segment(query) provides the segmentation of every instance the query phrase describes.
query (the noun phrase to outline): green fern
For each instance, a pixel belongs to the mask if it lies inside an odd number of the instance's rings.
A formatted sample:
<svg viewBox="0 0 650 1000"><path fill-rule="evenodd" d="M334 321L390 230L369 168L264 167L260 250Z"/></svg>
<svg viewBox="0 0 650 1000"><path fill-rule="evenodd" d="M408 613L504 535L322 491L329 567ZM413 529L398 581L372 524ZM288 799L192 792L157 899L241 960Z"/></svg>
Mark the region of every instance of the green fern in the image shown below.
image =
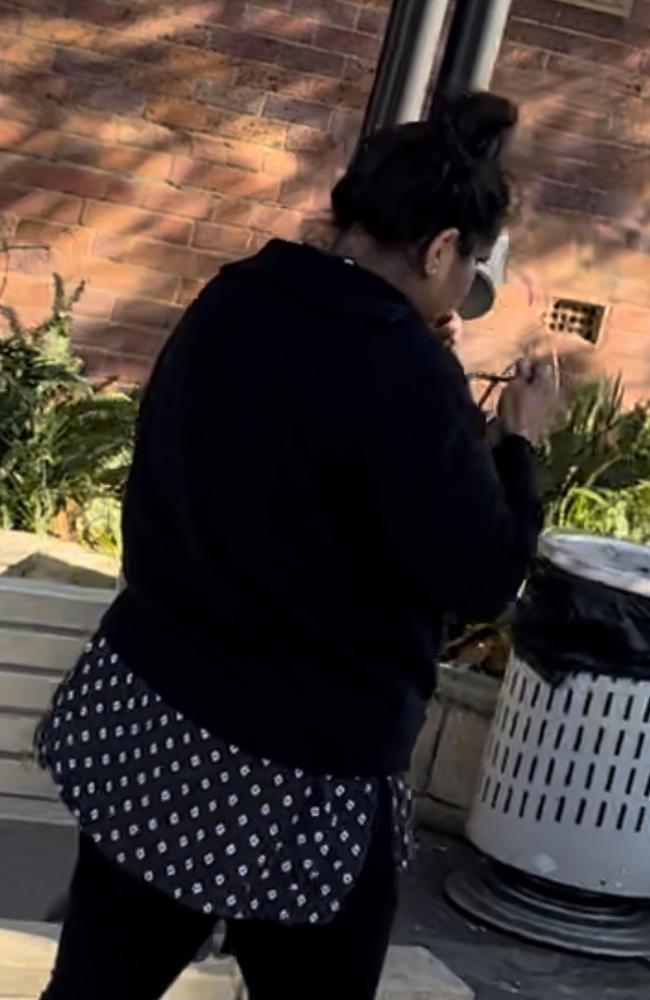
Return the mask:
<svg viewBox="0 0 650 1000"><path fill-rule="evenodd" d="M55 274L53 303L50 315L38 326L26 328L13 308L0 305L0 314L5 320L7 335L0 339L0 523L4 528L68 535L113 553L119 547L119 505L132 453L137 404L134 394L112 391L110 387L93 385L83 378L83 362L72 350L70 331L72 313L84 290L83 282L68 294L61 278ZM97 528L99 511L106 510L101 529Z"/></svg>

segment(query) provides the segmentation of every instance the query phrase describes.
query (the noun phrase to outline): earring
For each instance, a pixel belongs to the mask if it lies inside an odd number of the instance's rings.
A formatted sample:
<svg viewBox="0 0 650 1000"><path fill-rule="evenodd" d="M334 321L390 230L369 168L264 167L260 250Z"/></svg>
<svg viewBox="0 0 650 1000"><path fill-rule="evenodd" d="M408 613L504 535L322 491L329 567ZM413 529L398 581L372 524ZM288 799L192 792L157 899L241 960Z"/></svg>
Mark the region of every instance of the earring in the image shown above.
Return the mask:
<svg viewBox="0 0 650 1000"><path fill-rule="evenodd" d="M433 265L429 265L426 269L426 273L428 277L432 277L438 274L438 270L437 266Z"/></svg>

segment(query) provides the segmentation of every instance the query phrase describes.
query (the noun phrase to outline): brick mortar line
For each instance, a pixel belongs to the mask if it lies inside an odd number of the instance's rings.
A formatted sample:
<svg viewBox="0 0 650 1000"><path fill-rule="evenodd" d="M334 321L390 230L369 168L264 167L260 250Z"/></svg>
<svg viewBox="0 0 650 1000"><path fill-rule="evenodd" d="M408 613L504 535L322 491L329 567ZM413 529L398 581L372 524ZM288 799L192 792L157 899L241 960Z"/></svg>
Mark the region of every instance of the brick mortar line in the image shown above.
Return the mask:
<svg viewBox="0 0 650 1000"><path fill-rule="evenodd" d="M567 69L577 66L584 66L584 77L593 80L592 68L593 63L579 56L553 51L542 50L531 44L510 39L506 39L507 44L515 49L530 49L556 60L564 60L571 65ZM563 79L560 68L549 65L550 60L545 57L543 65L533 68L523 65L512 65L507 62L497 63L495 70L495 75L514 73L521 74L531 78L543 77L546 73ZM624 67L601 65L600 84L604 89L612 73L627 72L631 77L642 76L641 72ZM630 92L629 99L634 100L642 99L637 95Z"/></svg>
<svg viewBox="0 0 650 1000"><path fill-rule="evenodd" d="M44 192L50 195L77 198L84 207L93 205L114 206L128 210L138 211L154 216L163 216L186 224L195 221L211 221L207 219L199 219L163 209L105 198L79 194L31 184L26 186L15 180L5 180L0 166L0 184L20 189L19 197L32 191ZM190 185L179 185L160 179L139 177L119 171L114 171L66 160L59 156L46 156L41 154L28 152L17 152L0 148L0 157L8 155L18 160L30 161L34 160L83 171L88 171L113 178L132 180L134 184L168 188L172 192L184 189ZM56 219L46 220L39 216L22 215L19 217L49 222L53 225L65 226L86 225L81 223L66 223ZM253 196L234 195L215 191L213 196L217 198L222 197L256 202L260 199ZM259 171L248 171L244 168L197 159L196 162L207 162L216 167L241 170L245 173L257 174ZM206 189L196 188L208 196L212 194ZM63 130L62 135L69 134Z"/></svg>
<svg viewBox="0 0 650 1000"><path fill-rule="evenodd" d="M535 214L543 219L546 216L557 216L575 218L592 221L605 222L611 225L622 221L619 217L610 215L600 215L596 212L552 206L539 206L535 205ZM582 188L577 189L582 191Z"/></svg>
<svg viewBox="0 0 650 1000"><path fill-rule="evenodd" d="M646 150L646 156L650 156L650 143L644 144L632 144L628 142L590 136L548 124L533 122L527 131L543 130L559 135L568 136L582 140L587 144L598 144L631 153L639 153L639 150ZM592 166L594 161L577 158L581 162ZM569 154L557 154L563 159L565 158L576 159Z"/></svg>
<svg viewBox="0 0 650 1000"><path fill-rule="evenodd" d="M69 169L92 173L104 177L124 179L138 185L154 187L167 187L172 191L182 191L189 189L215 198L224 197L287 208L275 199L263 198L258 194L254 195L236 194L227 191L197 186L188 181L181 184L170 180L140 177L118 171L113 171L98 167L82 165L77 163L64 163L58 158L40 156L29 153L15 153L2 150L0 156L12 156L15 161L28 162L36 160ZM284 178L259 171L253 171L227 163L217 163L199 158L189 157L193 162L205 165L216 170L231 170L254 176L265 176L281 185L294 177ZM73 191L62 191L58 194L81 198L85 201L92 201L141 209L154 214L159 210L103 197L94 197L87 195L80 195ZM40 190L57 193L55 189L30 184L29 190ZM17 186L14 181L4 179L4 183ZM3 181L1 165L0 167L0 181ZM178 213L164 213L174 215ZM183 156L187 154L177 154Z"/></svg>
<svg viewBox="0 0 650 1000"><path fill-rule="evenodd" d="M347 83L351 86L360 86L344 76L340 77L330 76L317 73L289 68L276 63L270 63L255 59L247 59L240 57L223 54L206 50L233 63L233 69L237 71L252 66L259 67L266 70L277 70L281 73L292 73L296 76L318 84L329 85L336 83ZM24 36L42 43L44 47L77 53L83 56L98 56L97 50L82 47L66 42L50 42L31 36ZM323 104L317 97L298 97L280 90L276 91L263 88L258 88L265 94L284 97L288 99ZM180 49L188 53L202 52L207 51L199 47L163 39L153 43ZM49 67L35 72L59 76L64 79L75 77L92 76L92 72L75 74L61 72ZM106 62L125 63L142 70L142 63L137 61L137 54L131 59L120 57L103 57ZM332 52L331 54L342 56L347 61L371 62L362 58L341 53ZM250 84L228 83L223 82L223 87L259 89ZM178 97L179 100L185 100L203 104L211 103L193 96L191 97ZM17 69L22 68L27 72L31 72L29 66L22 63L8 63ZM158 95L162 97L172 97L176 95L166 93ZM212 79L208 70L205 74L205 80ZM22 38L23 34L15 34L9 37ZM298 44L296 48L314 48ZM315 49L320 52L330 52L330 50ZM155 69L157 64L153 61L150 66ZM56 103L66 104L65 98ZM247 113L252 117L258 116ZM112 113L106 112L107 116ZM92 109L98 111L102 109Z"/></svg>
<svg viewBox="0 0 650 1000"><path fill-rule="evenodd" d="M578 190L587 190L607 195L612 193L611 187L600 187L594 183L576 183L556 177L546 172L545 166L539 166L531 177L531 182L533 185L538 181L543 181L563 187ZM569 156L561 156L562 162L570 165L594 167L593 163L585 162ZM542 146L540 152L545 152Z"/></svg>
<svg viewBox="0 0 650 1000"><path fill-rule="evenodd" d="M516 22L537 26L559 34L566 34L571 36L605 44L614 44L633 53L645 54L647 50L640 46L635 46L628 42L613 37L593 34L585 30L581 30L563 25L557 25L516 14L511 17L511 23ZM521 43L514 39L510 39L506 32L506 41L510 41L516 45L522 45L556 55L560 54L567 55L570 59L570 54L559 53L540 44ZM592 63L596 66L601 66L595 59ZM582 60L591 63L593 60Z"/></svg>
<svg viewBox="0 0 650 1000"><path fill-rule="evenodd" d="M60 230L60 233L52 233L52 240L61 239L66 232L74 236L76 231L112 236L123 239L124 241L138 239L148 240L155 243L160 243L167 247L190 250L209 255L218 252L196 246L196 220L157 211L141 210L155 217L179 219L191 227L186 243L166 238L150 230L106 229L94 224L82 221L67 223L41 216L36 216L20 212L15 215L18 225L23 221ZM252 226L237 226L235 223L222 224L225 229L231 228L249 233L255 231ZM89 254L104 259L113 259L94 252L94 243L89 249ZM23 249L37 249L37 244L27 243ZM10 207L7 214L14 214ZM54 243L46 248L51 250ZM116 204L107 202L102 204ZM216 225L220 223L208 223Z"/></svg>
<svg viewBox="0 0 650 1000"><path fill-rule="evenodd" d="M137 33L137 21L126 24L123 29L92 24L73 17L67 18L56 15L60 19L83 25L87 24L89 28L108 33L121 39L130 32L147 45L178 46L191 51L208 52L226 59L230 58L237 63L251 62L257 65L285 68L275 62L268 62L258 59L247 59L201 46L171 39L148 38ZM337 56L345 60L356 59L366 63L374 61L361 56L352 56L343 49L324 48L312 43L296 41L277 35L266 34L262 31L249 31L244 28L217 22L213 27L233 33L247 34L251 37L279 43L300 50L312 50L321 54ZM21 22L20 32L14 36L29 38L46 46L57 48L71 49L100 56L104 61L132 62L137 66L142 66L137 61L137 55L131 59L121 56L105 56L96 49L82 47L64 42L49 41L41 36L29 32ZM358 35L363 38L376 38L376 36L350 28L314 21L317 27ZM8 8L19 14L24 12L24 8L17 4L11 3ZM342 79L338 76L325 75L325 80ZM42 20L47 20L47 14L42 14Z"/></svg>
<svg viewBox="0 0 650 1000"><path fill-rule="evenodd" d="M179 48L189 53L210 51L217 57L223 56L225 66L230 58L235 71L242 69L249 65L282 72L293 73L296 77L305 79L309 82L313 81L315 85L334 86L347 83L351 86L358 86L362 90L367 89L347 78L346 73L355 62L365 63L370 61L361 57L351 55L302 43L282 42L302 51L307 49L324 54L330 54L343 59L344 63L343 73L336 75L326 75L297 70L283 66L279 63L233 56L175 41L166 39L154 40L152 44L159 45L170 48ZM45 47L77 54L83 57L98 57L107 64L113 63L117 66L122 64L142 70L142 64L138 61L137 52L131 56L104 56L95 49L85 47L65 42L49 42L37 36L22 32L13 36L17 38L24 37L32 39L40 43ZM320 108L328 109L332 114L341 109L348 110L352 113L357 110L339 102L333 105L317 94L302 97L263 88L259 88L264 97L280 96L289 101L310 103ZM306 123L271 117L264 115L263 109L257 112L241 112L240 114L252 118L277 122L288 126L295 125L314 128L318 131L327 131ZM92 78L92 72L75 74L62 72L50 67L38 72L45 72L63 80ZM194 94L180 99L209 107L213 107L234 114L227 106L213 103ZM145 95L145 100L150 100L155 96L161 99L174 97L173 92L166 92L153 95ZM162 128L174 128L144 117L146 112L130 117L139 118L157 124ZM234 83L228 85L236 89L239 86L246 87L251 85ZM254 36L272 41L273 37L257 34ZM69 103L64 98L57 102L64 107ZM210 72L206 70L204 79L210 79ZM138 148L134 143L123 143ZM25 66L25 72L30 73L29 67ZM152 62L151 67L155 70L156 64ZM91 109L101 113L101 109ZM80 131L81 136L87 134ZM23 64L17 63L16 68ZM71 102L70 107L76 106ZM278 148L269 146L264 148ZM200 135L204 133L193 133Z"/></svg>
<svg viewBox="0 0 650 1000"><path fill-rule="evenodd" d="M543 182L560 187L577 191L582 191L586 190L600 194L612 194L611 188L602 188L590 183L574 182L568 180L560 179L544 172L544 168L542 165L531 178L531 184L534 186L536 182ZM583 164L583 161L576 161L572 158L564 156L561 158L563 162ZM590 166L593 164L584 164Z"/></svg>
<svg viewBox="0 0 650 1000"><path fill-rule="evenodd" d="M176 97L171 92L144 94L145 106L143 112L130 116L106 111L107 124L111 122L129 124L139 120L172 132L182 130L188 137L209 135L265 149L274 150L280 149L292 152L285 144L281 147L269 145L265 146L259 141L253 142L209 131L202 132L171 125L147 116L149 112L148 103L153 100L179 100L224 112L238 118L243 117L280 124L288 128L294 126L310 128L327 136L329 125L325 128L300 121L277 117L265 114L265 106L267 98L280 98L290 103L312 105L316 108L326 110L333 116L340 108L353 114L358 110L339 103L333 104L318 95L303 97L263 88L258 88L263 101L261 109L256 112L245 111L237 112L228 107L227 103L222 104L210 101L197 95ZM167 152L165 146L139 146L133 141L120 141L119 145L130 148L143 149L153 152ZM69 102L64 98L55 103L62 107L87 109L90 113L102 113L101 110L75 102ZM46 125L47 129L88 139L88 132L81 130L77 132L68 128L52 128ZM74 75L57 71L52 74L64 80L83 78L85 74ZM321 77L304 74L319 82L330 83L335 80L345 82L343 78ZM272 68L280 68L275 64L259 63L253 60L247 60L252 64ZM79 52L89 52L74 46L61 45L67 50ZM246 88L249 84L223 84L236 90L238 86ZM100 138L88 141L103 142Z"/></svg>

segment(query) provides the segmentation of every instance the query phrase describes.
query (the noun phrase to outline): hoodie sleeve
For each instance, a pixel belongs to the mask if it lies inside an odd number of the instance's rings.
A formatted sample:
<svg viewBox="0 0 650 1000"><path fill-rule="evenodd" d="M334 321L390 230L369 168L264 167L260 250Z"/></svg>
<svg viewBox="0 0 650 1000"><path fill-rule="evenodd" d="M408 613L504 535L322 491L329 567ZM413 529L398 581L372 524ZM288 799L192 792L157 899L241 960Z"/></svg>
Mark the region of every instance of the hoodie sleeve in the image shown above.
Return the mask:
<svg viewBox="0 0 650 1000"><path fill-rule="evenodd" d="M498 614L517 593L536 550L541 523L533 450L523 438L509 436L493 452L484 440L482 415L472 402L461 368L427 338L427 343L400 353L401 363L386 367L379 359L369 374L363 465L366 477L367 499L390 564L415 599L468 620L481 620Z"/></svg>

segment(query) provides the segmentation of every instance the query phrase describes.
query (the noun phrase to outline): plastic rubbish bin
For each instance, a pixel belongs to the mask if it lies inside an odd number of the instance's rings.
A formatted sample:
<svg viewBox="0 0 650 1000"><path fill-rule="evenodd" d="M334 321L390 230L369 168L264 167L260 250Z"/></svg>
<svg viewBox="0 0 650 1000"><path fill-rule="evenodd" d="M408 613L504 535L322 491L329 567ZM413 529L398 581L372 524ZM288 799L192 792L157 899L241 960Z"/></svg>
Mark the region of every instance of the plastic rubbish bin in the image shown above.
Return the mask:
<svg viewBox="0 0 650 1000"><path fill-rule="evenodd" d="M557 534L543 537L538 562L518 603L515 616L514 646L489 734L467 830L470 841L495 862L490 880L501 867L504 885L517 872L528 879L527 895L544 894L544 885L554 894L560 886L587 897L573 897L570 922L580 913L579 899L597 911L601 894L618 902L650 899L648 840L650 833L650 548L589 536ZM650 948L650 910L634 922L634 947L630 945L629 925L625 944L611 939L610 953L647 953ZM450 882L452 898L478 915L480 893L458 876ZM547 908L553 933L543 939L563 945L557 897ZM500 924L517 930L513 914ZM491 900L495 912L506 905ZM602 935L606 921L598 910Z"/></svg>

